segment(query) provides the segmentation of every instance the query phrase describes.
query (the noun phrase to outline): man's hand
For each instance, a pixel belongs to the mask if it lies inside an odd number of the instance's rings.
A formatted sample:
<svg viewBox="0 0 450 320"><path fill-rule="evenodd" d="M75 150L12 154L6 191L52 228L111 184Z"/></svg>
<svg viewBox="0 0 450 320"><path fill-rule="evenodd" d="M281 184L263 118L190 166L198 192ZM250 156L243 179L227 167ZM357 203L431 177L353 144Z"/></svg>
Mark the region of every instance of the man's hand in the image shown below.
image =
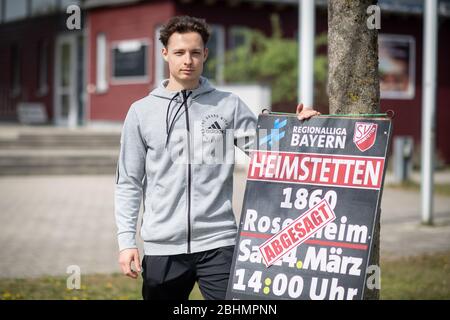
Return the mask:
<svg viewBox="0 0 450 320"><path fill-rule="evenodd" d="M125 249L119 252L119 264L122 270L123 274L134 279L138 278L138 272L141 272L141 268L140 261L139 252L137 248L132 248L128 249ZM131 269L132 263L134 260L134 264L136 271Z"/></svg>
<svg viewBox="0 0 450 320"><path fill-rule="evenodd" d="M298 107L297 108L296 112L298 120L303 120L308 119L314 116L320 115L321 113L311 108L304 108L303 102L296 106Z"/></svg>

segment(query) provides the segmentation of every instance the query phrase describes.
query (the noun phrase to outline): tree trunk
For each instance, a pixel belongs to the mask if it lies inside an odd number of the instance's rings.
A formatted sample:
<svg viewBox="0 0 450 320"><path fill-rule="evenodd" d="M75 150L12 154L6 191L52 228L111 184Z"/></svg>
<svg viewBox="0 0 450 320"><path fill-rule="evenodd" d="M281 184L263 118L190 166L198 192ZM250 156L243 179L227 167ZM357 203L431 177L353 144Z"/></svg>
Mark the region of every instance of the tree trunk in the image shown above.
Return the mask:
<svg viewBox="0 0 450 320"><path fill-rule="evenodd" d="M328 47L329 69L328 91L329 97L330 113L376 113L379 109L379 85L378 62L378 33L376 29L369 30L366 23L368 16L366 11L369 6L377 2L372 0L329 0L328 7Z"/></svg>
<svg viewBox="0 0 450 320"><path fill-rule="evenodd" d="M351 114L374 113L379 112L379 100L378 47L378 33L377 29L370 30L367 25L368 15L366 11L369 6L377 3L377 1L369 0L328 0L328 52L329 66L328 89L330 114ZM379 220L380 212L378 212L375 227L369 265L379 265L379 245L380 225ZM379 289L369 290L365 284L364 299L379 299Z"/></svg>

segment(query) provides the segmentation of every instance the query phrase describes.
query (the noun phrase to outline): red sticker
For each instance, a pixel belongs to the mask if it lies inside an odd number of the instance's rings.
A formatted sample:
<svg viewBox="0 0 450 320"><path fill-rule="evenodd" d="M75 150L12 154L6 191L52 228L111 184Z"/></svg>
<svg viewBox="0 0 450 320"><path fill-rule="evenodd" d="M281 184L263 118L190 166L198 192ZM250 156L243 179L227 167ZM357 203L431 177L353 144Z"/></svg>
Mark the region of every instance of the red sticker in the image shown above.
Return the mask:
<svg viewBox="0 0 450 320"><path fill-rule="evenodd" d="M259 250L264 260L265 265L269 267L283 256L294 248L306 241L327 224L336 218L335 214L326 199L323 199L316 205L304 213L296 219L293 222L259 246Z"/></svg>

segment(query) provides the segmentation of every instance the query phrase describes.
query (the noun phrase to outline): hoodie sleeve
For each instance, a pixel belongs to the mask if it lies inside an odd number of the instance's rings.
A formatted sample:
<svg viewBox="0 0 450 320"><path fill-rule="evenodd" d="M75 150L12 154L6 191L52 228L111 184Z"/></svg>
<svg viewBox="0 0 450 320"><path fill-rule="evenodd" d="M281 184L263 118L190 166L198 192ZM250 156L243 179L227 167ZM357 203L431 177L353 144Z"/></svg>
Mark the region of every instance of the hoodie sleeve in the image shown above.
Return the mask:
<svg viewBox="0 0 450 320"><path fill-rule="evenodd" d="M253 145L256 134L257 117L243 101L237 96L237 104L235 109L234 120L234 141L235 145L248 155L249 151Z"/></svg>
<svg viewBox="0 0 450 320"><path fill-rule="evenodd" d="M136 248L136 230L143 190L143 180L145 173L146 143L145 145L141 135L139 123L135 109L131 106L126 117L121 134L120 147L120 152L117 165L115 191L115 216L119 249L121 251L128 248Z"/></svg>

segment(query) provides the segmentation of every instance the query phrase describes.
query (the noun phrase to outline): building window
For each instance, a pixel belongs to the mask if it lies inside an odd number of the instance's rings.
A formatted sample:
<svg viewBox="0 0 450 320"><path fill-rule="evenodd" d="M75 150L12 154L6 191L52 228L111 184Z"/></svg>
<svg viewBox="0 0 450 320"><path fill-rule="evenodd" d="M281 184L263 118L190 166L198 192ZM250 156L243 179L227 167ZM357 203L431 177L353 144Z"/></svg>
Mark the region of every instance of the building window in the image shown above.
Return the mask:
<svg viewBox="0 0 450 320"><path fill-rule="evenodd" d="M11 92L13 97L20 95L21 89L21 74L20 57L20 53L18 45L12 45L10 50L11 58Z"/></svg>
<svg viewBox="0 0 450 320"><path fill-rule="evenodd" d="M98 93L106 92L108 88L107 75L107 48L106 37L104 33L99 33L97 36L96 67L96 89Z"/></svg>
<svg viewBox="0 0 450 320"><path fill-rule="evenodd" d="M66 12L67 7L71 5L76 5L80 6L80 0L59 0L60 6L60 10L64 12Z"/></svg>
<svg viewBox="0 0 450 320"><path fill-rule="evenodd" d="M162 50L164 46L163 45L159 39L160 35L161 26L160 26L155 29L155 37L154 35L155 43L155 81L154 85L155 87L159 85L163 80L168 79L170 74L169 70L168 65L165 61L162 55Z"/></svg>
<svg viewBox="0 0 450 320"><path fill-rule="evenodd" d="M5 0L5 17L4 21L11 21L16 20L27 17L27 1L7 0Z"/></svg>
<svg viewBox="0 0 450 320"><path fill-rule="evenodd" d="M225 50L225 41L224 30L223 26L213 25L211 27L211 35L207 45L209 54L204 69L204 76L216 83L221 84L224 82L224 72Z"/></svg>
<svg viewBox="0 0 450 320"><path fill-rule="evenodd" d="M55 0L32 0L31 5L31 14L34 15L46 14L47 13L55 12L57 8L57 1Z"/></svg>
<svg viewBox="0 0 450 320"><path fill-rule="evenodd" d="M42 96L48 94L48 61L49 57L48 55L49 51L48 46L49 48L48 41L44 40L41 40L38 45L38 56L37 54L38 60L37 78L38 90L38 95Z"/></svg>
<svg viewBox="0 0 450 320"><path fill-rule="evenodd" d="M379 63L380 85L380 94L382 99L413 99L415 95L415 37L408 35L379 34Z"/></svg>
<svg viewBox="0 0 450 320"><path fill-rule="evenodd" d="M4 10L3 5L4 7L4 1L2 0L0 0L0 23L4 22L3 21L3 16Z"/></svg>
<svg viewBox="0 0 450 320"><path fill-rule="evenodd" d="M148 80L147 62L148 42L141 40L128 40L115 43L112 47L112 70L113 80L139 82L147 82Z"/></svg>

